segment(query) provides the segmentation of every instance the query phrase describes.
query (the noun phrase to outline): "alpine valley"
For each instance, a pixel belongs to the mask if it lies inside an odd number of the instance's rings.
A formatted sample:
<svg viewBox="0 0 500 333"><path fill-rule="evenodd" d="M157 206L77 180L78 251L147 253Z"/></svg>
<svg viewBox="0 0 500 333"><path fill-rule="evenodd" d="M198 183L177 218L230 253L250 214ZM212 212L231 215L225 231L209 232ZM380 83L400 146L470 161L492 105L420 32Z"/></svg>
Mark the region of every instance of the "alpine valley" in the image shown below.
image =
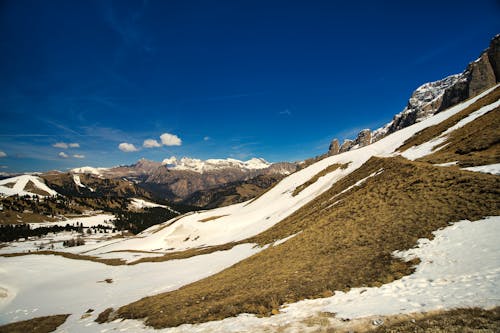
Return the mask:
<svg viewBox="0 0 500 333"><path fill-rule="evenodd" d="M500 332L500 111L500 35L496 35L485 50L461 73L418 86L401 112L380 129L364 129L354 138L341 142L333 137L328 151L303 161L270 163L258 157L243 161L232 159L200 159L172 156L161 161L139 160L134 164L109 168L83 166L72 170L12 175L4 174L0 183L0 319L0 332L30 332L35 327L44 327L40 332L255 332L432 332L489 332Z"/></svg>

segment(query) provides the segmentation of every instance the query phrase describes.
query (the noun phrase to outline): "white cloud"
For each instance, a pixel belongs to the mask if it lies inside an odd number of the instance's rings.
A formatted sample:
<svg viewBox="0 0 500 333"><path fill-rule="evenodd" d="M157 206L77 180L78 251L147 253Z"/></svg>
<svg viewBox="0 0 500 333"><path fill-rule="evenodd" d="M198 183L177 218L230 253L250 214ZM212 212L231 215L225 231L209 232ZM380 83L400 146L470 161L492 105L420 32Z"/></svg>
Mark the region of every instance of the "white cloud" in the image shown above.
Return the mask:
<svg viewBox="0 0 500 333"><path fill-rule="evenodd" d="M69 147L72 148L80 148L80 144L78 143L69 143Z"/></svg>
<svg viewBox="0 0 500 333"><path fill-rule="evenodd" d="M134 146L135 145L129 143L123 142L124 143L120 143L118 147L121 151L126 152L134 152L139 150Z"/></svg>
<svg viewBox="0 0 500 333"><path fill-rule="evenodd" d="M5 152L1 151L0 152L0 159L2 157L6 157L7 155Z"/></svg>
<svg viewBox="0 0 500 333"><path fill-rule="evenodd" d="M208 136L206 136L202 139L205 141L209 141L211 138Z"/></svg>
<svg viewBox="0 0 500 333"><path fill-rule="evenodd" d="M80 154L74 154L73 157L76 158L81 159L85 158L85 156Z"/></svg>
<svg viewBox="0 0 500 333"><path fill-rule="evenodd" d="M160 136L160 137L162 144L166 146L179 146L182 144L182 140L176 135L167 133L165 133Z"/></svg>
<svg viewBox="0 0 500 333"><path fill-rule="evenodd" d="M66 149L68 148L68 144L63 142L59 142L52 145L52 146L56 148Z"/></svg>
<svg viewBox="0 0 500 333"><path fill-rule="evenodd" d="M152 139L148 139L143 141L143 147L148 148L161 147L161 144L156 140Z"/></svg>
<svg viewBox="0 0 500 333"><path fill-rule="evenodd" d="M61 158L65 158L65 159L70 157L66 154L67 153L61 152L57 155Z"/></svg>

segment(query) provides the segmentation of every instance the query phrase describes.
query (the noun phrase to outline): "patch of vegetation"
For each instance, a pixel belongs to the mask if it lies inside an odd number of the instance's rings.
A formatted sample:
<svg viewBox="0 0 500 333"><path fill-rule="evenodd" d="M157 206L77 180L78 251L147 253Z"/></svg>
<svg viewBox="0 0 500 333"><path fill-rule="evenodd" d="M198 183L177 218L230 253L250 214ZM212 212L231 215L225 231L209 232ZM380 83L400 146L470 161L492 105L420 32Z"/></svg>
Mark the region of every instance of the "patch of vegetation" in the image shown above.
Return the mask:
<svg viewBox="0 0 500 333"><path fill-rule="evenodd" d="M196 206L203 209L209 209L226 206L247 201L260 196L284 178L284 175L278 174L273 174L271 175L261 175L245 180L228 183L218 187L204 190L197 191L185 198L182 202L187 204Z"/></svg>
<svg viewBox="0 0 500 333"><path fill-rule="evenodd" d="M441 149L418 160L423 161L436 164L454 161L458 161L459 167L465 167L500 163L500 106L484 115L460 128L452 132L441 146Z"/></svg>
<svg viewBox="0 0 500 333"><path fill-rule="evenodd" d="M80 237L73 238L65 241L63 241L63 246L66 247L72 247L84 245L85 243L84 239L80 236Z"/></svg>
<svg viewBox="0 0 500 333"><path fill-rule="evenodd" d="M457 309L437 314L428 315L421 319L405 321L387 326L380 326L379 328L369 331L371 333L465 333L470 332L493 333L500 332L500 306L490 310L486 310L478 308L461 309Z"/></svg>
<svg viewBox="0 0 500 333"><path fill-rule="evenodd" d="M200 255L208 254L219 251L225 251L230 249L239 244L245 243L243 241L239 241L220 245L203 248L197 248L181 251L168 253L162 256L154 257L145 257L133 262L127 264L132 265L147 262L160 262L178 259L184 259Z"/></svg>
<svg viewBox="0 0 500 333"><path fill-rule="evenodd" d="M0 332L5 333L25 333L29 332L38 333L47 333L55 331L58 327L64 323L69 316L69 314L64 314L60 315L40 317L28 320L22 321L0 326Z"/></svg>
<svg viewBox="0 0 500 333"><path fill-rule="evenodd" d="M108 308L101 312L95 320L95 322L99 323L100 324L104 323L109 320L109 318L112 312L113 312L113 308Z"/></svg>
<svg viewBox="0 0 500 333"><path fill-rule="evenodd" d="M17 223L20 217L29 217L29 220L50 221L57 215L62 214L81 214L83 211L68 198L60 196L49 196L42 198L35 195L26 195L22 196L14 195L12 196L0 198L0 205L4 208L0 212L0 224L12 224Z"/></svg>
<svg viewBox="0 0 500 333"><path fill-rule="evenodd" d="M222 217L227 216L227 214L225 215L220 215L208 217L203 219L199 220L199 222L206 222L218 219Z"/></svg>
<svg viewBox="0 0 500 333"><path fill-rule="evenodd" d="M296 196L297 195L302 191L309 186L313 184L320 178L340 168L341 169L346 169L348 166L348 164L340 164L336 163L336 164L329 165L328 167L319 172L307 181L301 185L297 186L292 194L292 196Z"/></svg>
<svg viewBox="0 0 500 333"><path fill-rule="evenodd" d="M133 233L133 234L137 234L146 229L150 227L167 221L178 216L179 214L167 209L160 207L154 207L152 208L145 208L143 212L127 211L122 211L116 212L116 218L113 222L115 226L118 230L127 230Z"/></svg>
<svg viewBox="0 0 500 333"><path fill-rule="evenodd" d="M146 318L146 323L156 328L177 326L186 323L197 323L222 319L244 313L253 313L259 315L269 315L276 312L281 304L308 298L323 297L337 290L346 291L353 287L370 286L379 286L411 273L417 261L404 262L392 256L393 251L409 249L415 246L419 238L432 238L432 231L448 226L450 222L464 219L475 220L500 213L500 178L490 175L463 171L456 169L435 167L426 163L408 161L400 157L386 158L372 158L360 168L336 183L327 191L275 226L256 236L244 241L267 244L298 232L302 232L283 244L269 248L219 273L174 291L145 298L118 309L114 315L124 318ZM384 172L368 179L362 184L345 193L340 193L346 188L382 168ZM332 200L343 199L332 208Z"/></svg>
<svg viewBox="0 0 500 333"><path fill-rule="evenodd" d="M76 226L67 224L64 226L56 226L31 228L30 224L18 224L14 225L0 225L0 242L8 242L17 240L22 238L35 237L40 237L46 235L50 233L56 233L66 231L83 232L83 229L80 225Z"/></svg>
<svg viewBox="0 0 500 333"><path fill-rule="evenodd" d="M87 255L77 254L65 252L51 251L44 250L40 251L25 253L16 253L0 254L0 257L15 257L27 255L54 255L61 256L68 259L80 260L84 260L91 261L113 266L123 265L127 263L124 260L115 258L113 259L105 259Z"/></svg>

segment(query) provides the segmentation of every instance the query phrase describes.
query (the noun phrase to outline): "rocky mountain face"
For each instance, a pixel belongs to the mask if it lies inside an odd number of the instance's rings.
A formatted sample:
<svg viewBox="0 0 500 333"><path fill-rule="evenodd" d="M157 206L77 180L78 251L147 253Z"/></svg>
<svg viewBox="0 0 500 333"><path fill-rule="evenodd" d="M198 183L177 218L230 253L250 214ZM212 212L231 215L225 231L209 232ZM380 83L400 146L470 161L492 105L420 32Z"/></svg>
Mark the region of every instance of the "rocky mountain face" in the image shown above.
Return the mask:
<svg viewBox="0 0 500 333"><path fill-rule="evenodd" d="M188 158L179 159L171 157L160 163L143 159L132 165L115 167L110 169L85 167L71 170L73 174L86 175L90 174L97 178L110 179L124 179L132 181L138 186L152 192L160 199L166 199L172 201L183 201L197 191L214 190L229 184L247 181L259 176L276 176L269 179L276 179L295 172L298 166L294 163L283 162L271 164L262 159L254 158L247 161L241 161L234 159L215 159L203 160ZM202 206L206 205L210 200L204 200ZM247 196L241 196L246 200Z"/></svg>
<svg viewBox="0 0 500 333"><path fill-rule="evenodd" d="M150 198L151 194L134 183L125 179L116 178L112 179L92 174L53 173L48 173L40 175L48 186L56 191L60 194L65 196L98 198L105 197L118 197L122 198L141 197Z"/></svg>
<svg viewBox="0 0 500 333"><path fill-rule="evenodd" d="M247 180L233 182L222 185L216 188L205 190L200 190L193 193L183 200L182 204L199 207L205 209L209 209L226 206L246 201L256 197L263 193L286 176L282 174L263 174Z"/></svg>
<svg viewBox="0 0 500 333"><path fill-rule="evenodd" d="M416 123L459 103L469 98L476 96L483 91L492 87L500 81L500 34L494 37L490 43L489 47L483 51L478 59L468 65L466 69L460 74L452 75L437 81L423 84L415 90L409 100L407 105L402 112L394 116L391 122L380 128L372 132L367 129L362 130L354 141L346 139L340 146L338 140L334 139L330 145L328 155L334 155L343 152L362 147L379 140L385 136Z"/></svg>
<svg viewBox="0 0 500 333"><path fill-rule="evenodd" d="M246 181L261 175L287 175L294 172L297 168L296 164L283 162L270 165L264 168L242 168L236 165L230 165L214 168L205 166L201 167L198 165L191 169L183 168L169 168L168 163L158 168L150 175L145 180L143 185L156 192L161 189L170 200L183 200L195 192L217 188L230 183L242 181ZM201 173L200 169L204 170Z"/></svg>

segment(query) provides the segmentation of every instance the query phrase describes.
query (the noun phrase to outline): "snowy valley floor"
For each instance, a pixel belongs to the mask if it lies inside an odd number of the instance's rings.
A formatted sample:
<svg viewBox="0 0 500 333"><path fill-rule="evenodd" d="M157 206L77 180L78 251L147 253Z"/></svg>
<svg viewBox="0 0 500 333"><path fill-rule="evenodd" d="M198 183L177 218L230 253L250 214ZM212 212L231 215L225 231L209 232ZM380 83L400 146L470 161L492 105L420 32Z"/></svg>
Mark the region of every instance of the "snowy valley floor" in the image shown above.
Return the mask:
<svg viewBox="0 0 500 333"><path fill-rule="evenodd" d="M337 292L332 297L302 301L281 307L279 314L269 317L259 318L253 315L245 314L224 320L157 330L144 326L140 320L117 320L110 323L96 324L94 315L81 319L87 309L80 309L77 304L94 304L96 310L109 306L115 306L137 297L137 281L149 276L151 285L162 286L152 282L156 274L146 268L152 265L166 265L170 263L136 265L137 271L119 272L130 267L112 267L94 263L71 262L65 259L52 256L31 256L10 258L2 263L0 280L4 286L8 276L17 278L9 281L7 290L18 292L15 302L3 297L0 317L3 322L8 322L51 314L73 313L60 328L56 332L275 332L315 332L319 329L330 327L343 328L359 327L374 328L384 320L388 323L391 319L382 316L398 315L393 321L408 319L399 315L456 308L473 307L493 308L500 305L500 217L491 217L475 222L461 221L434 233L435 237L432 241L421 239L417 248L394 254L409 261L417 256L421 261L414 273L401 279L377 288L355 288L346 293ZM113 284L101 283L96 280L114 276L121 287L113 291ZM250 246L242 246L239 255L244 257L256 251ZM164 289L174 288L166 282L169 268L163 267L165 274L161 277ZM38 278L36 283L26 281L21 277L29 272ZM57 266L65 265L64 277L58 277ZM196 257L191 260L198 260L197 266L205 259ZM122 299L115 299L118 294L128 294ZM44 304L34 304L39 299L45 299ZM80 286L75 289L72 284Z"/></svg>

